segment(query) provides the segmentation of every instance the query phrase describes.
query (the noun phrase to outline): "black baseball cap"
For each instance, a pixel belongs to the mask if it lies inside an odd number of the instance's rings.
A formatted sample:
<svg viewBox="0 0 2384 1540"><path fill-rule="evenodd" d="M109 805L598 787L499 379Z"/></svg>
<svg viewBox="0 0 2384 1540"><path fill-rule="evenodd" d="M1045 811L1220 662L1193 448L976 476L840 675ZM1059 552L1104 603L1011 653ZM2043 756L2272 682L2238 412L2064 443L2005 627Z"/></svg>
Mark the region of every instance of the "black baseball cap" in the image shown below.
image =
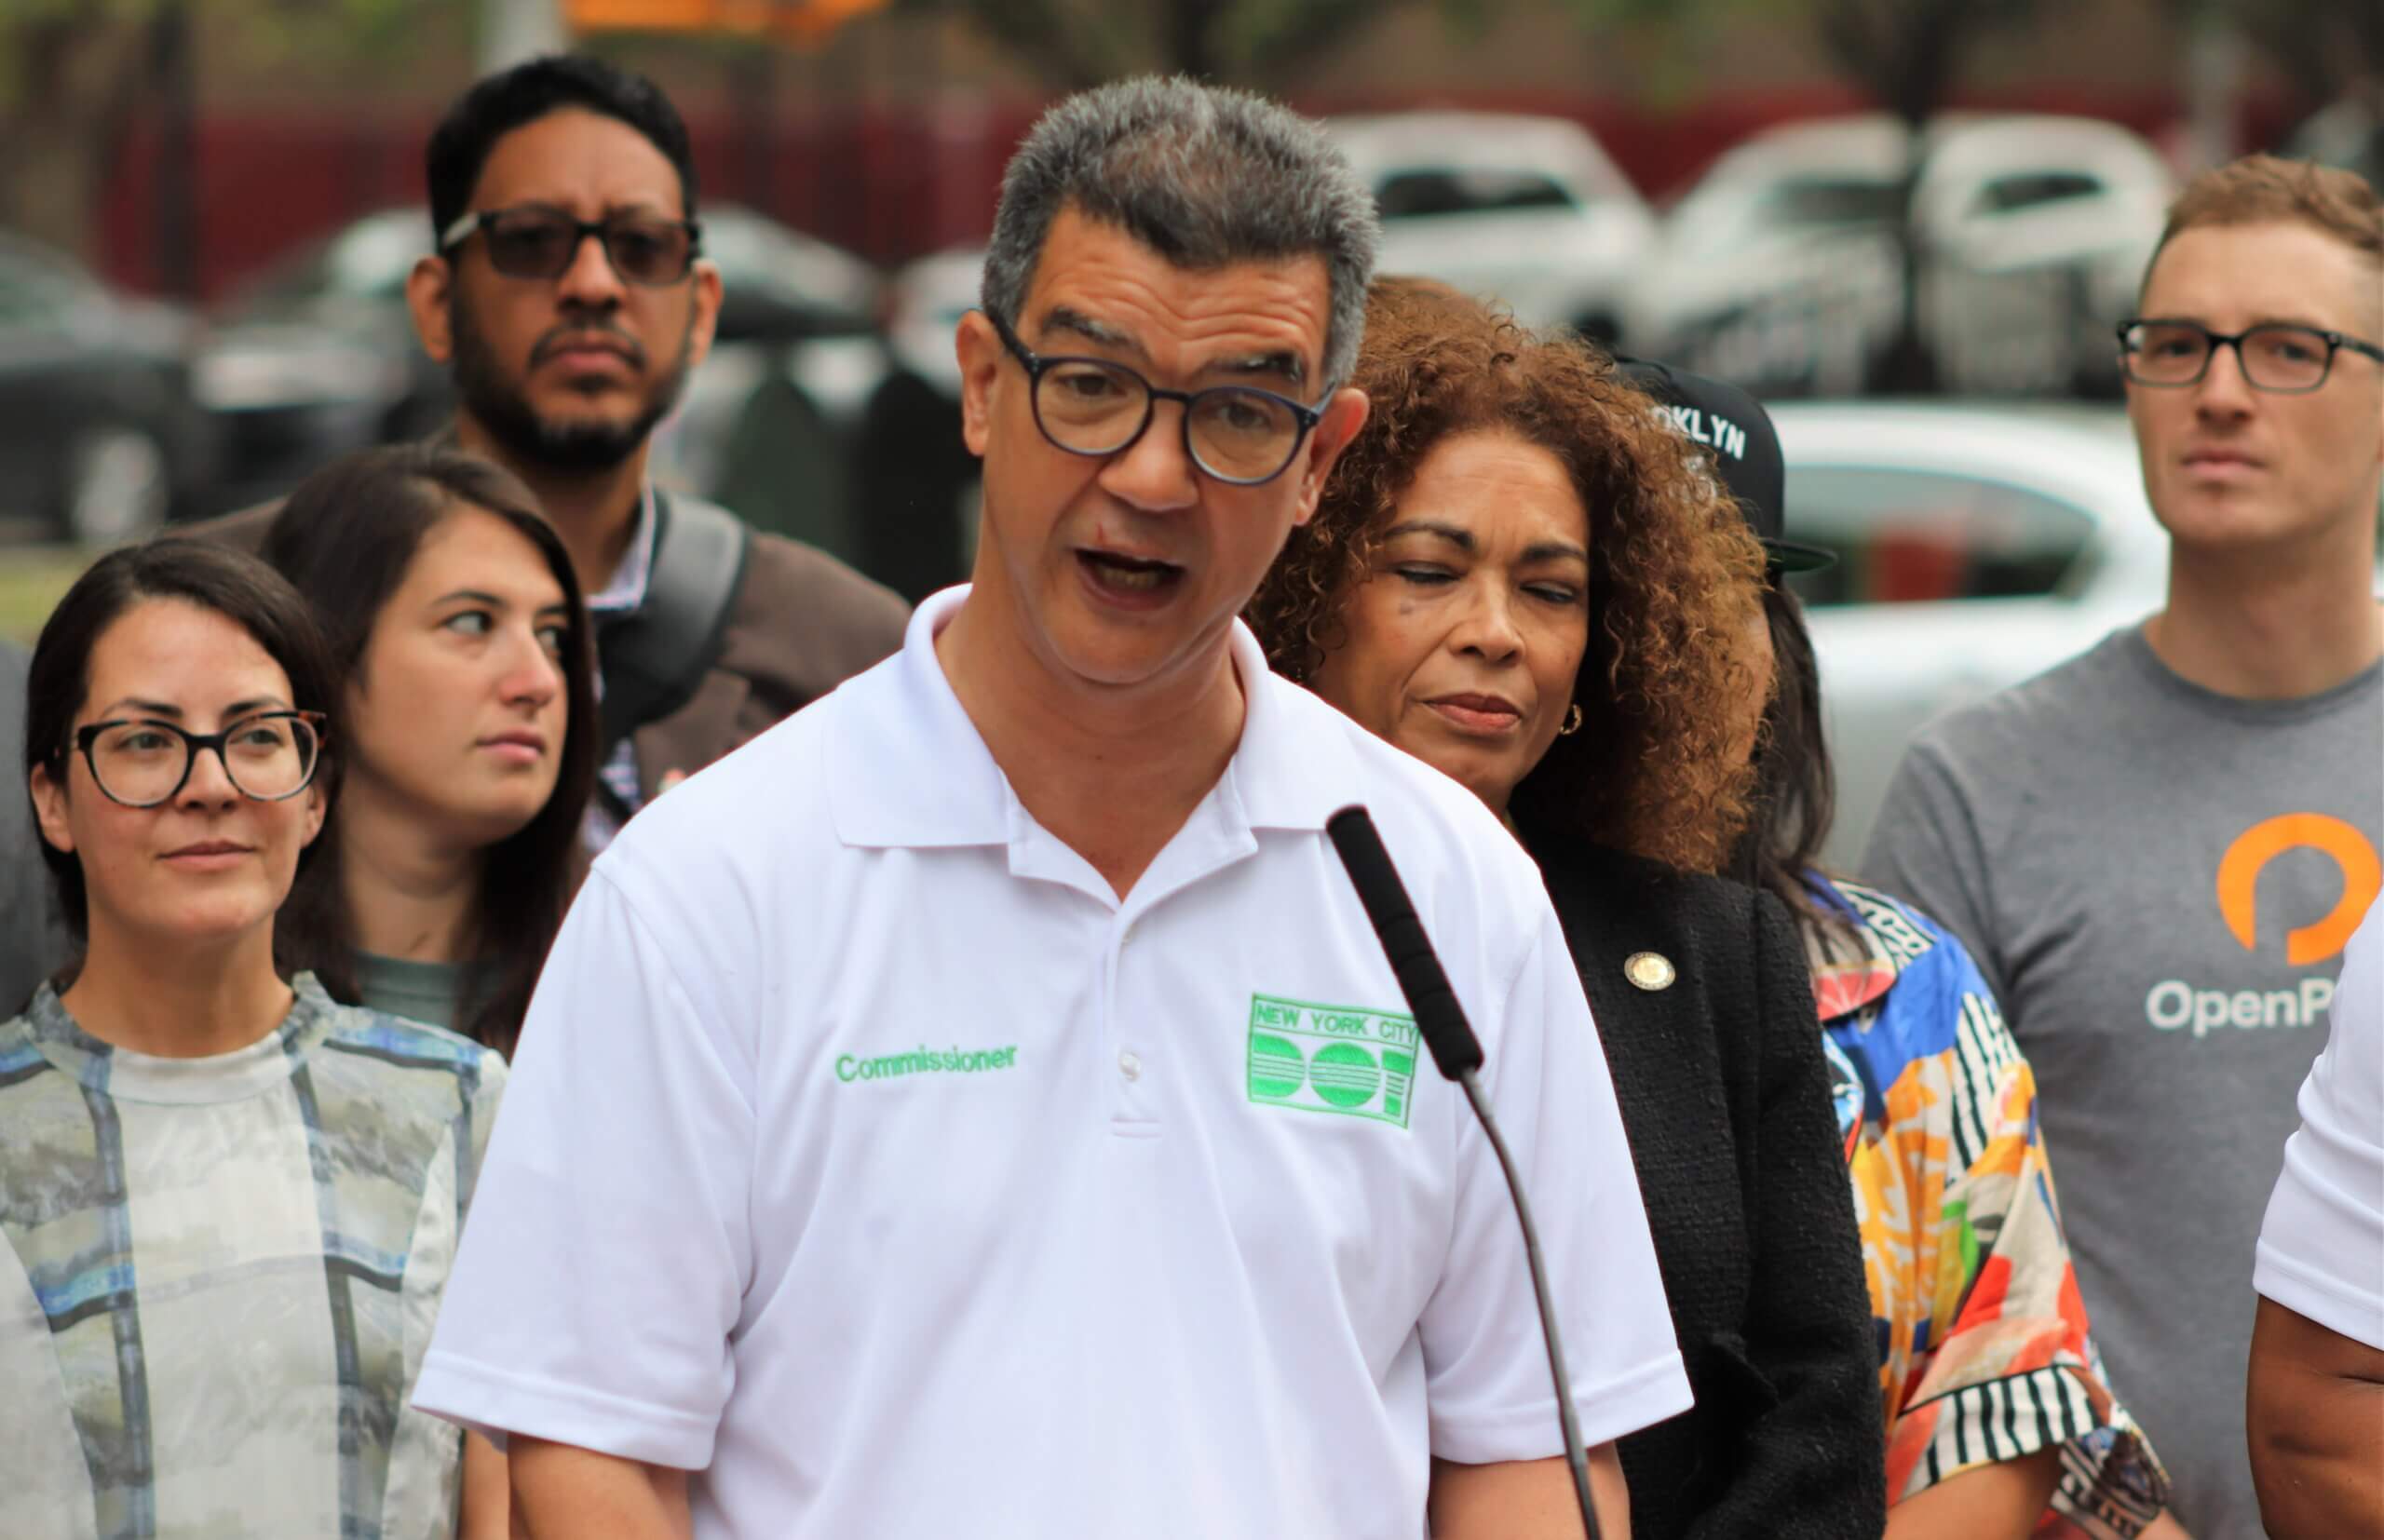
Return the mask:
<svg viewBox="0 0 2384 1540"><path fill-rule="evenodd" d="M1774 573L1811 571L1832 565L1837 560L1834 551L1784 539L1784 461L1775 427L1764 408L1748 393L1727 383L1646 360L1619 357L1618 374L1659 403L1687 438L1707 449L1712 468L1741 507L1766 552Z"/></svg>

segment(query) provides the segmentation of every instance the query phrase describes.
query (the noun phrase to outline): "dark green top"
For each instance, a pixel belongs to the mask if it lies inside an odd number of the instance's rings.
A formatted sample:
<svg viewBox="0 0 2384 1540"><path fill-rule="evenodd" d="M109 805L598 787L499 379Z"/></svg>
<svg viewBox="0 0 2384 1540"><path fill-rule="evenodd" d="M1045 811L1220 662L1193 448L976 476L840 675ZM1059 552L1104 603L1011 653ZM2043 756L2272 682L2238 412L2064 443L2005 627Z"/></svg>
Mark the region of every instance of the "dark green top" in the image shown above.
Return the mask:
<svg viewBox="0 0 2384 1540"><path fill-rule="evenodd" d="M457 1007L458 987L467 973L474 975L474 1006L487 986L489 970L483 966L401 959L358 952L355 961L355 976L361 1006L382 1013L453 1031L460 1031Z"/></svg>

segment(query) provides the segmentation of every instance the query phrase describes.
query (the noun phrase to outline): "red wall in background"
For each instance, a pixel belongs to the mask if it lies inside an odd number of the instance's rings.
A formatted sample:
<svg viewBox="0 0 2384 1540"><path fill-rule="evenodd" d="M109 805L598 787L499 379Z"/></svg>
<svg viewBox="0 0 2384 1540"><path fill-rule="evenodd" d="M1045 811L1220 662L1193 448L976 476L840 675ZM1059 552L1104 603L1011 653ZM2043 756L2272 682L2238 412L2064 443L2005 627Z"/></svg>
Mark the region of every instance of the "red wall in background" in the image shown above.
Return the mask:
<svg viewBox="0 0 2384 1540"><path fill-rule="evenodd" d="M690 113L703 198L752 205L798 228L887 263L982 238L989 226L1001 166L1039 107L1027 101L899 108L774 111L757 139L725 110ZM196 130L198 284L210 300L299 244L378 208L424 202L419 156L432 120L357 122L324 114L218 112L204 115ZM1776 121L1861 109L1852 93L1824 88L1741 95L1667 112L1512 94L1443 99L1433 104L1573 116L1586 124L1645 191L1672 192L1740 138ZM155 257L160 139L153 130L133 133L103 198L99 247L103 272L128 288L154 291L163 277ZM2155 91L2120 100L2046 90L1967 100L1963 105L2104 115L2155 135L2178 116L2174 96ZM2282 104L2260 101L2245 112L2244 143L2272 143L2291 127ZM1300 103L1314 111L1378 110L1405 103L1342 100Z"/></svg>

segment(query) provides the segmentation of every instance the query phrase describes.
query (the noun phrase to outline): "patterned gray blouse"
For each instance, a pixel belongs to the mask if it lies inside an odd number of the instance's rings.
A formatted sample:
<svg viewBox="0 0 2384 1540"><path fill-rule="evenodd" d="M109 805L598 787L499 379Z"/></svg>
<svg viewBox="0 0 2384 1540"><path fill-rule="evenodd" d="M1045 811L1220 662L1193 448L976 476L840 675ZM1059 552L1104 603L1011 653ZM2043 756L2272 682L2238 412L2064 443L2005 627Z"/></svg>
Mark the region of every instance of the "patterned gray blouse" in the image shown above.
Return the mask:
<svg viewBox="0 0 2384 1540"><path fill-rule="evenodd" d="M272 1034L233 1053L196 1059L160 1058L113 1047L82 1032L47 985L0 1031L0 1533L72 1540L280 1535L404 1540L454 1533L460 1479L460 1432L407 1407L505 1079L502 1058L453 1033L331 1001L310 974L298 977L292 1011Z"/></svg>

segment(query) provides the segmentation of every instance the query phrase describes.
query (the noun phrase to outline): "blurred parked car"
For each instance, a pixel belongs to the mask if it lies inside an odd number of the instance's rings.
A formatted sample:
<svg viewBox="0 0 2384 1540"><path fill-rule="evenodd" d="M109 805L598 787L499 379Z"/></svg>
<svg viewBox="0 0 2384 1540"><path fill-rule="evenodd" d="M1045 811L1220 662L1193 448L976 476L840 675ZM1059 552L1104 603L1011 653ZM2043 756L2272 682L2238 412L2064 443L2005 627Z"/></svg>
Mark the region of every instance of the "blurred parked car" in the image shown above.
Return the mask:
<svg viewBox="0 0 2384 1540"><path fill-rule="evenodd" d="M1859 859L1890 775L1917 730L1933 716L2042 672L2162 604L2168 549L2143 492L2138 457L2124 413L2112 407L1951 403L1787 403L1773 409L1786 463L1786 526L1792 536L1836 550L1837 565L1787 579L1809 609L1839 792L1835 830L1823 858L1850 870Z"/></svg>
<svg viewBox="0 0 2384 1540"><path fill-rule="evenodd" d="M1623 311L1625 344L1632 351L1733 380L1765 396L1851 396L1876 387L1899 325L1903 271L1896 223L1911 142L1892 116L1871 115L1795 124L1762 132L1724 155L1668 214L1655 255L1644 264ZM2124 317L2161 226L2174 179L2149 143L2119 125L2077 117L1956 115L1944 115L1927 129L1911 216L1921 253L1920 326L1948 395L2116 395L2119 385L2110 329Z"/></svg>
<svg viewBox="0 0 2384 1540"><path fill-rule="evenodd" d="M212 506L229 509L279 494L326 459L351 448L433 432L454 410L447 372L421 353L404 307L405 277L429 245L426 218L417 208L372 214L288 258L238 291L219 314L196 371L197 396L220 426L225 454ZM737 207L712 207L702 213L705 254L722 268L725 295L713 354L691 379L679 412L662 438L658 474L698 492L714 492L738 472L739 437L778 455L841 457L841 443L885 365L876 335L881 281L863 260ZM747 426L757 401L769 421Z"/></svg>
<svg viewBox="0 0 2384 1540"><path fill-rule="evenodd" d="M1332 119L1327 125L1358 173L1374 191L1385 231L1377 272L1436 277L1468 292L1501 301L1528 326L1569 326L1607 344L1619 335L1619 304L1656 239L1656 222L1645 200L1587 130L1568 119L1457 112L1422 112Z"/></svg>
<svg viewBox="0 0 2384 1540"><path fill-rule="evenodd" d="M63 255L21 238L0 234L0 528L14 536L102 544L136 536L189 509L210 466L206 423L191 403L187 358L192 319L178 309L116 293Z"/></svg>

